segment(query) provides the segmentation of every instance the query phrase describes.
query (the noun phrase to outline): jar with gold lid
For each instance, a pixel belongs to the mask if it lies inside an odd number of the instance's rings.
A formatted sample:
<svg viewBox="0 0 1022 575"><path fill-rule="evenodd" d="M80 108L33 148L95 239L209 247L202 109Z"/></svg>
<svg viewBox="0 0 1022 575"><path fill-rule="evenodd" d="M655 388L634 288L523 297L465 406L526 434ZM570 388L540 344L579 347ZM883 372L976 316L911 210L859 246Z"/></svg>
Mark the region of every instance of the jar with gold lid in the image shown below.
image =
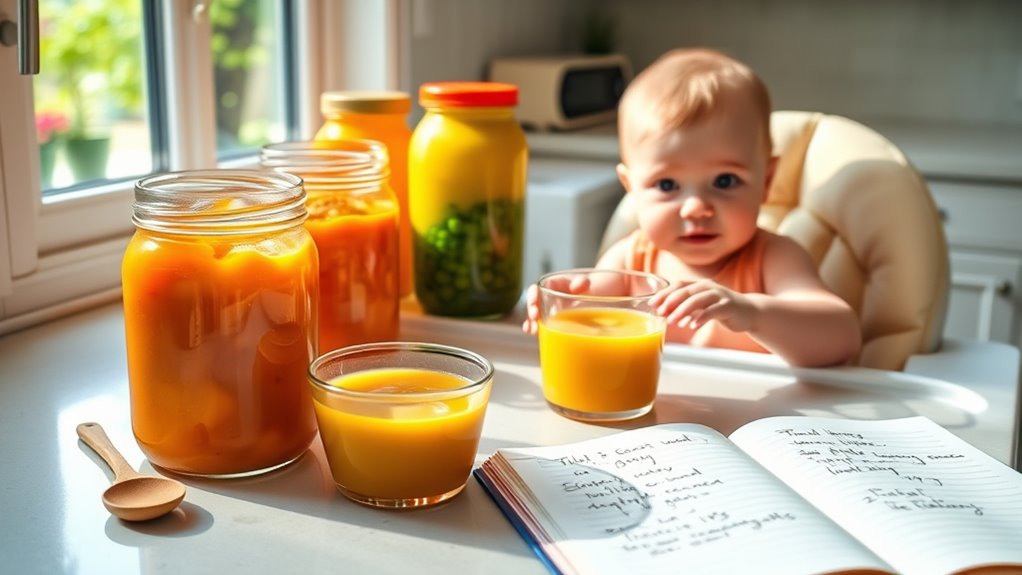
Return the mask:
<svg viewBox="0 0 1022 575"><path fill-rule="evenodd" d="M209 170L162 174L144 178L136 183L133 221L136 227L121 264L132 428L141 449L154 465L182 474L225 477L259 474L285 465L303 455L318 431L304 374L317 353L318 257L312 238L303 225L306 218L305 192L299 177L248 170Z"/></svg>
<svg viewBox="0 0 1022 575"><path fill-rule="evenodd" d="M383 144L389 158L390 176L388 180L399 206L399 290L402 297L412 294L413 288L412 245L408 207L408 180L407 165L408 149L411 132L407 118L411 105L411 98L407 93L399 91L380 91L347 90L323 92L319 101L324 122L313 139L328 146L340 140L365 139L377 141Z"/></svg>

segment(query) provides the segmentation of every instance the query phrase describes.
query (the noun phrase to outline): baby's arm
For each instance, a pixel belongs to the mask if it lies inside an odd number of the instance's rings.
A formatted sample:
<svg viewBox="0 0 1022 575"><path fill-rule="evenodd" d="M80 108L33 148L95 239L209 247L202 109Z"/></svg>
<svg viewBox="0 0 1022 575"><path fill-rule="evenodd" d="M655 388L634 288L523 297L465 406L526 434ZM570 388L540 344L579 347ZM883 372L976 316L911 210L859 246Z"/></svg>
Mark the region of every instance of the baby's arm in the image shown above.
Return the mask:
<svg viewBox="0 0 1022 575"><path fill-rule="evenodd" d="M862 341L858 321L850 307L823 285L808 254L790 238L774 236L767 247L763 266L765 294L739 293L708 279L691 282L676 282L653 298L652 303L669 324L675 324L682 328L696 329L709 321L718 321L732 331L745 332L769 350L794 365L803 366L835 365L846 362L857 354Z"/></svg>
<svg viewBox="0 0 1022 575"><path fill-rule="evenodd" d="M757 309L756 319L749 332L754 339L795 366L821 366L842 364L855 357L861 348L861 332L858 319L849 305L824 285L810 256L792 239L775 235L767 247L763 267L765 294L746 294Z"/></svg>
<svg viewBox="0 0 1022 575"><path fill-rule="evenodd" d="M527 316L523 323L522 328L524 332L532 334L537 333L540 312L539 305L539 290L538 285L534 284L528 287L526 293L526 308ZM619 241L610 247L600 259L595 267L602 269L623 269L629 248L626 239ZM599 293L604 289L615 289L614 286L604 286L584 280L552 286L559 290L571 293Z"/></svg>

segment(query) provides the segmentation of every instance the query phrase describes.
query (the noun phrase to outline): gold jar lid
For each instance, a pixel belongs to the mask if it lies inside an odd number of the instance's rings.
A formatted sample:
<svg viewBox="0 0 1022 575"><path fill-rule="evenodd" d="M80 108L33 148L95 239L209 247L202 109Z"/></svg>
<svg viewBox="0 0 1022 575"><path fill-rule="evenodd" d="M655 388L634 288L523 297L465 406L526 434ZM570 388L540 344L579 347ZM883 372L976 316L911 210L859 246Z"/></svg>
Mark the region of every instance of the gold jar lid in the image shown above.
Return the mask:
<svg viewBox="0 0 1022 575"><path fill-rule="evenodd" d="M399 113L409 113L411 106L410 94L398 91L331 91L322 93L321 98L321 113L325 115L335 113L390 114Z"/></svg>

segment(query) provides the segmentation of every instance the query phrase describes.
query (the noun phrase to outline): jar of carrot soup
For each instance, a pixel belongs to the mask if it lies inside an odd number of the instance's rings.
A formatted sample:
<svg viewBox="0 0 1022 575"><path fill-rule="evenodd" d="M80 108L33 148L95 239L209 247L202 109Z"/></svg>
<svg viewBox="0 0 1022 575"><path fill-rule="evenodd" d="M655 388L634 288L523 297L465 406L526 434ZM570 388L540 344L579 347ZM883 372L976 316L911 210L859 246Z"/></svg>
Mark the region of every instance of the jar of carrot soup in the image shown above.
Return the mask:
<svg viewBox="0 0 1022 575"><path fill-rule="evenodd" d="M526 139L513 113L519 91L515 85L489 82L436 82L421 85L419 99L426 112L413 132L409 150L409 199L415 258L415 293L425 312L437 315L473 317L498 317L510 311L519 299L521 288L527 153Z"/></svg>
<svg viewBox="0 0 1022 575"><path fill-rule="evenodd" d="M317 352L318 257L312 238L303 225L307 215L302 181L293 175L244 170L212 170L170 173L143 178L136 183L133 219L136 229L121 263L132 429L141 449L154 465L182 474L227 477L263 473L294 461L306 451L317 431L305 371Z"/></svg>
<svg viewBox="0 0 1022 575"><path fill-rule="evenodd" d="M408 182L407 163L408 147L411 134L407 119L411 106L410 95L399 91L332 91L321 94L321 112L324 118L324 123L313 139L327 146L338 140L357 139L367 139L381 142L386 148L389 159L390 173L389 183L396 197L399 207L399 292L402 297L412 294L413 288L412 245L408 207Z"/></svg>
<svg viewBox="0 0 1022 575"><path fill-rule="evenodd" d="M339 140L329 148L318 148L316 142L289 142L266 145L261 150L261 166L280 172L293 174L303 179L307 197L308 218L304 224L315 240L320 262L319 348L321 353L352 345L397 339L399 326L398 203L388 184L388 157L382 143L368 140Z"/></svg>

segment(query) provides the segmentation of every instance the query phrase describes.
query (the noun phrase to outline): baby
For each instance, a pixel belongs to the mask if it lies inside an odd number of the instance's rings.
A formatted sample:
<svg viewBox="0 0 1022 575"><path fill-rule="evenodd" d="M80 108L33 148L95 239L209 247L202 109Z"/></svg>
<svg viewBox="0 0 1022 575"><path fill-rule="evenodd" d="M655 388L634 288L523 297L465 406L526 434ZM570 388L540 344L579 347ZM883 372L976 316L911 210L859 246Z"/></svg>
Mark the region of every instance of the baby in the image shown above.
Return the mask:
<svg viewBox="0 0 1022 575"><path fill-rule="evenodd" d="M703 346L775 353L790 364L800 366L840 365L856 357L861 344L860 324L850 306L824 286L809 255L794 240L757 228L757 219L777 163L771 149L769 94L763 82L751 69L721 53L704 49L679 49L668 52L639 74L625 91L619 106L619 134L621 161L616 170L626 192L632 195L640 229L610 247L597 263L597 267L650 271L668 280L671 286L654 296L653 305L668 322L667 341ZM528 318L522 329L535 334L538 315L538 288L531 285L527 295ZM599 288L585 284L566 286L577 294Z"/></svg>

